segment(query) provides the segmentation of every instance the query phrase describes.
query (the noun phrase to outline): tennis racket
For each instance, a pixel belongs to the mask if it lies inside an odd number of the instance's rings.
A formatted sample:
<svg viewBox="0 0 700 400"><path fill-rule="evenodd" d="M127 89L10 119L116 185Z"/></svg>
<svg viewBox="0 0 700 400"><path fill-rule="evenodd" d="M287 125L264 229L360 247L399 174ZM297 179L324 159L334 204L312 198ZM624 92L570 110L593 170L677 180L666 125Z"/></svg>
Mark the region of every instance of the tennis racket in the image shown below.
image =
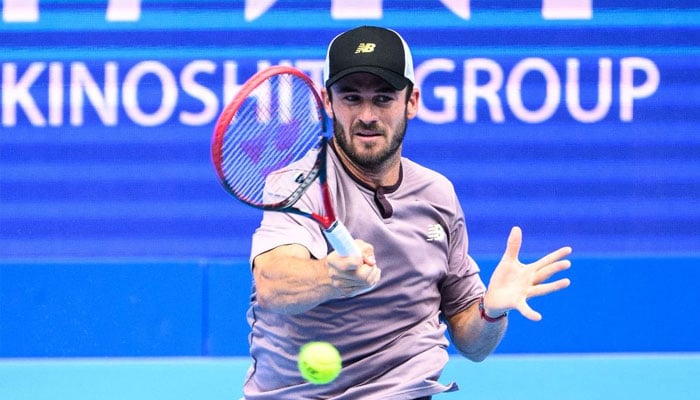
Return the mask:
<svg viewBox="0 0 700 400"><path fill-rule="evenodd" d="M237 94L221 113L215 127L212 142L212 158L218 178L225 189L242 202L259 209L292 213L312 219L318 223L331 246L342 256L361 255L360 251L346 227L336 219L326 178L327 133L322 101L312 80L302 72L292 67L276 66L262 70L246 81ZM320 187L323 209L318 212L298 208L296 203L317 179Z"/></svg>

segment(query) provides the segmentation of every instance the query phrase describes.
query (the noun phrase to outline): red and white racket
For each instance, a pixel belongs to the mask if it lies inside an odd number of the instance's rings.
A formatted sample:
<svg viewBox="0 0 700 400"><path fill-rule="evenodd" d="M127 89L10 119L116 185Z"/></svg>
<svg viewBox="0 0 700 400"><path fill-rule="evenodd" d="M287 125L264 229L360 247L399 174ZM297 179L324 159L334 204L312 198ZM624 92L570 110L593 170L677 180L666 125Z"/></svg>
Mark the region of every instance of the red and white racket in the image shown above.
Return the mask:
<svg viewBox="0 0 700 400"><path fill-rule="evenodd" d="M246 204L260 209L292 213L310 218L319 223L329 243L341 256L362 255L346 227L336 219L326 178L326 160L328 135L326 131L326 119L321 98L312 80L302 72L292 67L276 66L261 71L250 78L222 112L216 124L212 142L212 158L218 176L225 189ZM320 185L324 210L316 211L298 209L295 204L317 178ZM315 163L298 163L310 152L316 153Z"/></svg>

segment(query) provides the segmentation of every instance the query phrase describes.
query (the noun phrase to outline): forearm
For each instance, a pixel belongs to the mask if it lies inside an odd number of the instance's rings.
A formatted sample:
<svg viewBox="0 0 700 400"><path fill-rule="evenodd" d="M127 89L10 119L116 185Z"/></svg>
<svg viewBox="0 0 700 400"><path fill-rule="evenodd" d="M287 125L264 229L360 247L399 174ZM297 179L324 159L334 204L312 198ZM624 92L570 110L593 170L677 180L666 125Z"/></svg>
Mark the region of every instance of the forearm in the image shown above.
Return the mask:
<svg viewBox="0 0 700 400"><path fill-rule="evenodd" d="M310 258L305 249L295 246L286 246L282 248L274 249L255 258L253 272L256 289L256 299L260 307L284 314L297 314L308 310L328 300L339 297L340 293L331 283L325 261Z"/></svg>
<svg viewBox="0 0 700 400"><path fill-rule="evenodd" d="M473 361L482 361L493 352L502 339L507 327L507 317L502 318L495 322L490 322L481 318L477 300L467 309L448 319L449 324L450 334L454 345L461 354Z"/></svg>

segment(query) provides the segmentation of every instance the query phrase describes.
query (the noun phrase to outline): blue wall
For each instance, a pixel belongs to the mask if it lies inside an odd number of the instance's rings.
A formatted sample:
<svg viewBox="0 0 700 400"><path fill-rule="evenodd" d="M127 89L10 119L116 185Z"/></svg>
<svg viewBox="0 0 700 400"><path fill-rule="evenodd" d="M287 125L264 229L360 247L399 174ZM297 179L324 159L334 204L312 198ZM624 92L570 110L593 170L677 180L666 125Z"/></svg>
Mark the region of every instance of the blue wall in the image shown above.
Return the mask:
<svg viewBox="0 0 700 400"><path fill-rule="evenodd" d="M700 9L695 1L674 1L670 6L650 1L567 2L570 15L562 17L552 6L562 1L474 1L468 2L385 0L355 11L340 0L319 3L296 0L261 1L195 1L43 0L19 9L6 2L0 27L0 103L0 356L237 355L247 352L245 316L250 280L244 261L261 214L235 202L217 183L209 155L211 133L218 112L242 83L257 70L278 63L295 65L319 81L326 44L339 31L362 24L384 25L399 30L412 46L423 102L419 116L409 127L405 155L452 178L467 216L472 254L481 261L487 279L512 224L523 227L525 257L539 255L566 244L575 249L571 289L536 303L546 319L535 325L515 317L499 352L698 351L696 271L700 254L700 77Z"/></svg>
<svg viewBox="0 0 700 400"><path fill-rule="evenodd" d="M251 274L244 262L14 262L0 266L0 357L247 356L247 326L245 320ZM700 257L574 258L574 267L567 274L574 281L571 287L546 299L531 299L531 305L543 313L544 319L538 323L529 322L515 312L511 317L509 330L497 353L669 352L700 352L700 315L692 310L700 302L700 291L688 289L700 279ZM496 260L483 260L484 272L489 276Z"/></svg>

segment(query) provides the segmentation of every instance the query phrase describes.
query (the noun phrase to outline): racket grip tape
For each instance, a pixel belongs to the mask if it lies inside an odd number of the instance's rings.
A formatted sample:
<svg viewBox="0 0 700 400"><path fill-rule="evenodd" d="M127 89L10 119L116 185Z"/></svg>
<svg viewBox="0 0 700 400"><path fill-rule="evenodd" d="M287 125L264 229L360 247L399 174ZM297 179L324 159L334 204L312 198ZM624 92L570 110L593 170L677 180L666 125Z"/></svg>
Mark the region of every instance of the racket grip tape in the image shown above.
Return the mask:
<svg viewBox="0 0 700 400"><path fill-rule="evenodd" d="M327 239L335 251L342 256L361 256L361 252L359 248L355 243L353 238L343 223L337 220L327 229L323 230L324 233Z"/></svg>

